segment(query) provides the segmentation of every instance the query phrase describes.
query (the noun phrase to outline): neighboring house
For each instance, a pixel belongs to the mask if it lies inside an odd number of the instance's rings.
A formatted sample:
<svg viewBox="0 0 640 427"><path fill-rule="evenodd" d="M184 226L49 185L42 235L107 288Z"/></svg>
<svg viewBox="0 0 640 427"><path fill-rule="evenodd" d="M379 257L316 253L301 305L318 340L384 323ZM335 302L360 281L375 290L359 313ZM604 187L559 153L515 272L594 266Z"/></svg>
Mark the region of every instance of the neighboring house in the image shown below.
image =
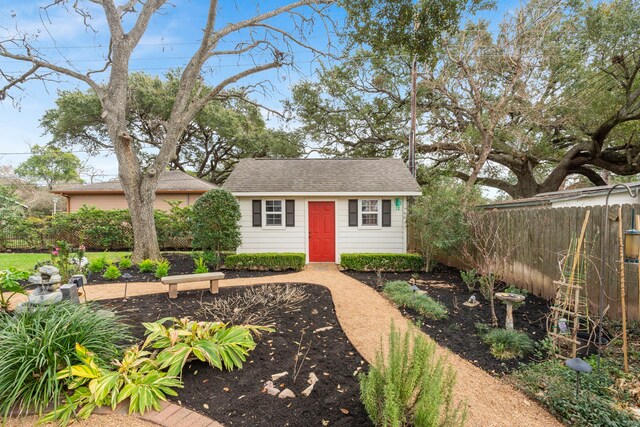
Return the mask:
<svg viewBox="0 0 640 427"><path fill-rule="evenodd" d="M124 209L128 208L123 189L119 180L90 184L72 184L56 186L51 192L66 197L67 205L67 212L76 212L84 205L96 207L103 210ZM166 171L161 175L158 183L154 205L155 209L168 210L172 207L167 202L169 201L181 201L181 207L190 206L203 194L217 187L213 184L193 177L181 171L175 170L173 171Z"/></svg>
<svg viewBox="0 0 640 427"><path fill-rule="evenodd" d="M591 187L559 191L553 192L541 193L533 197L506 201L497 202L479 206L484 209L507 209L530 208L560 208L571 207L604 206L606 203L606 195L612 186L599 186L595 187ZM640 197L634 198L630 196L626 188L622 187L615 188L609 198L609 205L612 206L618 204L636 204L640 203ZM626 183L631 188L640 190L640 182Z"/></svg>
<svg viewBox="0 0 640 427"><path fill-rule="evenodd" d="M405 253L407 249L407 229L406 225L407 197L420 195L422 190L401 159L241 159L222 186L238 198L242 215L241 222L242 244L238 252L299 252L307 254L307 262L340 262L341 253L364 252Z"/></svg>

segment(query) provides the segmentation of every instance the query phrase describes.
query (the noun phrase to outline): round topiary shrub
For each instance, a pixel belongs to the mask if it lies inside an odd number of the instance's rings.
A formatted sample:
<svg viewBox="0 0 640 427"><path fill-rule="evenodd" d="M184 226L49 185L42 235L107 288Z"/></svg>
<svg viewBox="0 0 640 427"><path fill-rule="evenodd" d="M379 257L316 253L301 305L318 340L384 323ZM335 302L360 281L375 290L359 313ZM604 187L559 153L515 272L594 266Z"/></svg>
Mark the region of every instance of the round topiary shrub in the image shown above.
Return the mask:
<svg viewBox="0 0 640 427"><path fill-rule="evenodd" d="M215 189L206 193L194 203L189 222L191 233L193 237L193 247L200 250L216 252L218 261L215 268L219 268L220 252L225 251L235 251L241 243L241 236L239 222L241 217L239 204L235 198L230 192L220 189Z"/></svg>

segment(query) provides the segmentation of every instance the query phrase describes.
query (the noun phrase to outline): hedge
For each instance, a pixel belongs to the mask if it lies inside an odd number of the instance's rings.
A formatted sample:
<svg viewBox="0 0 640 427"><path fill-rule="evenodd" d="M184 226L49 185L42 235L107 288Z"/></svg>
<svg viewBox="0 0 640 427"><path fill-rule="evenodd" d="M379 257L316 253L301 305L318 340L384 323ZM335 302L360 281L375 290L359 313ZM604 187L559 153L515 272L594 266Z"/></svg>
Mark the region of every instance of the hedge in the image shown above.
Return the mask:
<svg viewBox="0 0 640 427"><path fill-rule="evenodd" d="M227 255L224 260L224 268L228 269L245 270L268 270L279 271L291 269L296 270L300 270L305 266L306 257L304 253L243 253Z"/></svg>
<svg viewBox="0 0 640 427"><path fill-rule="evenodd" d="M405 271L420 271L423 267L423 258L418 254L402 254L380 253L343 253L341 256L341 265L344 269L359 271L386 271L390 272Z"/></svg>

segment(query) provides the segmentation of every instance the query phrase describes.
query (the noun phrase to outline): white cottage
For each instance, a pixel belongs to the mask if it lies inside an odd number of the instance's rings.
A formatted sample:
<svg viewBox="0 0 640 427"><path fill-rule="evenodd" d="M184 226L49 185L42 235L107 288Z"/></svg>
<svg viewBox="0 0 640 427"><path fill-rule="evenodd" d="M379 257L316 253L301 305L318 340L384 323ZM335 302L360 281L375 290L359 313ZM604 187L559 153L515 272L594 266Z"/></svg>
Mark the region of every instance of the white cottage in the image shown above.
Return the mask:
<svg viewBox="0 0 640 427"><path fill-rule="evenodd" d="M407 249L407 229L406 225L407 197L421 195L421 189L401 159L242 159L222 186L238 199L241 211L241 224L242 244L237 253L274 252L298 252L306 254L307 262L340 262L341 253L405 253Z"/></svg>

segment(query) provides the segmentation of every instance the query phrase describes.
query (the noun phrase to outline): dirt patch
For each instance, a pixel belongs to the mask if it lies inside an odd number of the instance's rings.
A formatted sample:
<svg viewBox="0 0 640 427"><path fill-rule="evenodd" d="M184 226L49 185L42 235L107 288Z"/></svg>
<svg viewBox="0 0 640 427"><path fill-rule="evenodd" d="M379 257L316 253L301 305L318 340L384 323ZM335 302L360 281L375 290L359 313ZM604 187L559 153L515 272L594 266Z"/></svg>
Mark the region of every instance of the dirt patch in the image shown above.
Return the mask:
<svg viewBox="0 0 640 427"><path fill-rule="evenodd" d="M128 273L133 277L124 281L122 278L114 280L107 280L102 277L102 273L87 273L88 285L97 284L131 282L157 282L160 280L152 273L140 273L137 265L127 269L121 269L122 274ZM169 261L170 265L169 275L175 275L194 274L195 263L190 254L172 253L164 253L162 256ZM282 272L251 270L233 270L221 269L227 279L240 278L270 276L268 275L294 273L294 270L280 271Z"/></svg>
<svg viewBox="0 0 640 427"><path fill-rule="evenodd" d="M442 266L438 266L432 273L418 273L417 286L446 307L449 313L447 319L437 320L429 320L410 309L401 309L402 313L407 317L422 323L421 329L438 343L486 371L495 375L505 374L517 368L520 364L539 360L533 354L523 359L501 361L491 355L488 345L483 342L477 334L475 323L490 323L491 319L489 303L478 291L470 292L463 282L457 269ZM514 328L524 332L537 342L546 337L546 316L549 311L549 303L545 299L529 294L525 303L514 312ZM344 271L344 273L380 291L376 274L372 272ZM383 282L395 280L409 280L413 273L382 273ZM496 300L496 312L501 326L503 326L507 307ZM472 293L481 304L473 308L462 305ZM503 290L507 285L501 282L497 287L496 292Z"/></svg>
<svg viewBox="0 0 640 427"><path fill-rule="evenodd" d="M275 314L276 332L264 335L241 370L230 372L216 370L201 362L192 362L185 367L183 378L185 387L174 401L227 425L321 426L324 419L332 426L370 426L371 424L359 398L359 386L355 371L367 369L366 363L348 340L337 320L330 292L324 287L312 285L302 285L309 296L295 312ZM245 287L222 287L219 294L213 296L206 291L182 291L175 300L168 300L166 293L129 298L126 302L121 299L104 300L100 303L120 313L133 328L134 335L141 339L144 332L140 322L148 322L169 316L194 318L194 314L200 307L198 302L227 297L246 291ZM279 399L261 392L263 384L273 375L285 371L290 373L276 382L276 386L290 388L298 397L292 399ZM320 379L309 397L303 397L299 394L308 386L306 380L312 371ZM299 352L304 354L305 359L295 382L293 381L294 357ZM317 328L332 327L322 332L314 333Z"/></svg>

